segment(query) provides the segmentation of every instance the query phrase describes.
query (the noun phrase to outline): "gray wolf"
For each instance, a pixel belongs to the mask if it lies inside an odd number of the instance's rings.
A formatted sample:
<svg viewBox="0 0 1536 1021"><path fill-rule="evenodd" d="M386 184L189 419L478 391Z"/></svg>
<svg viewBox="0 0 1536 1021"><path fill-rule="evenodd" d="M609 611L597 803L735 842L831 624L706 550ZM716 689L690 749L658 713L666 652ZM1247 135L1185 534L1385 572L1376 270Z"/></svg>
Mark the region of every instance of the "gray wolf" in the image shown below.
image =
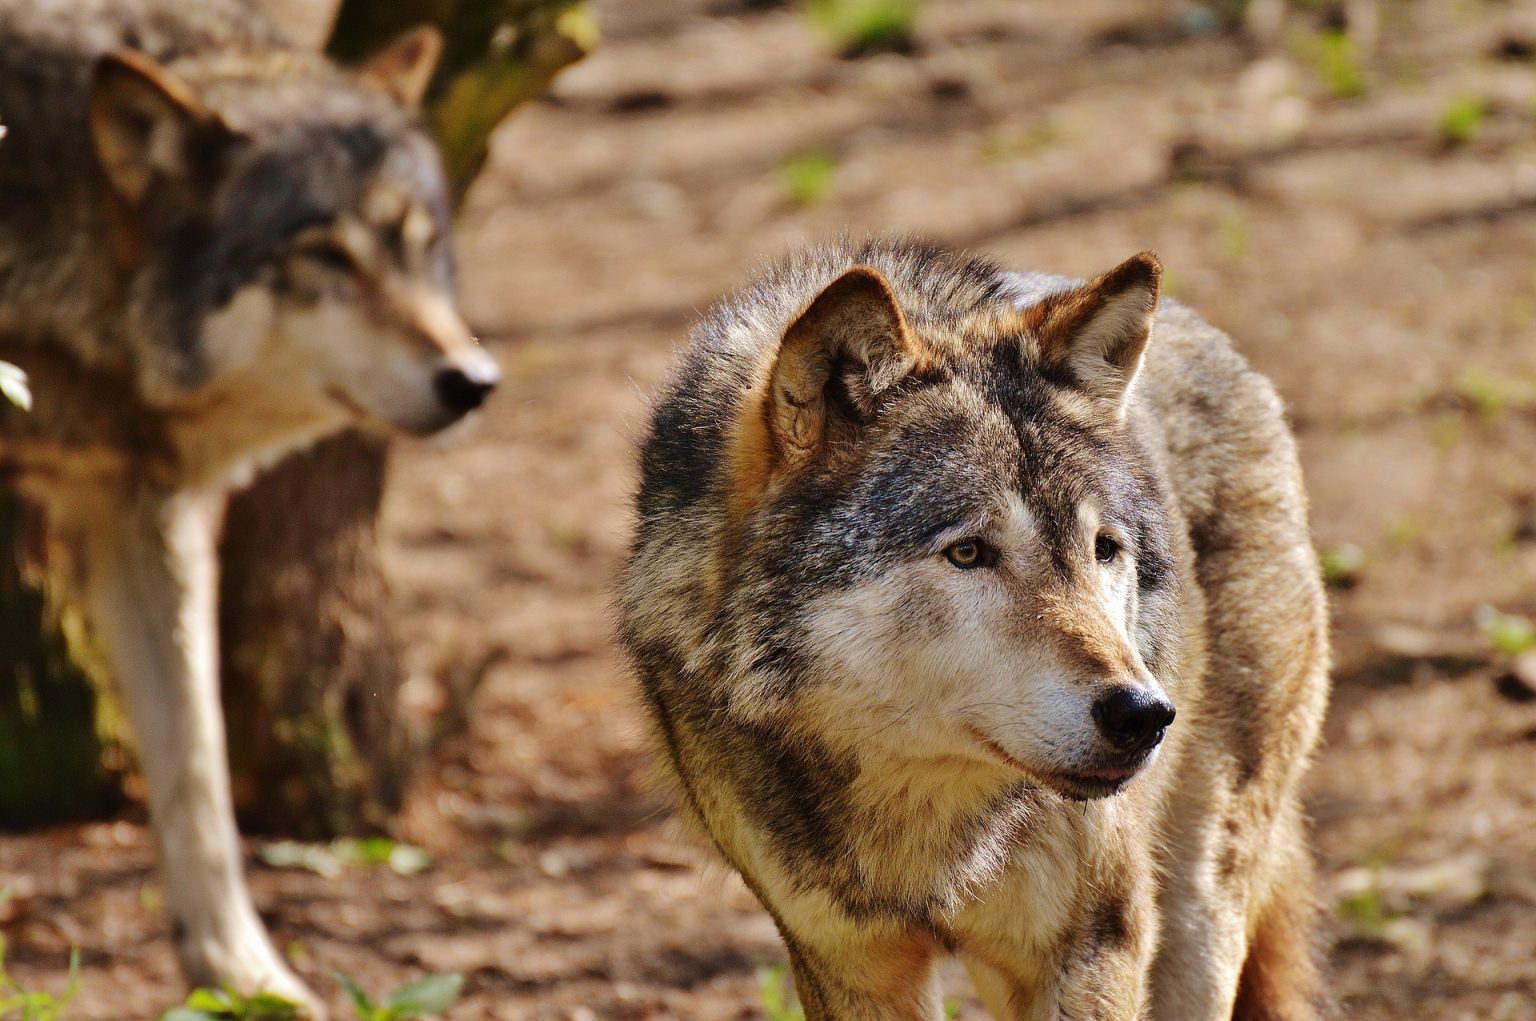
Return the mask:
<svg viewBox="0 0 1536 1021"><path fill-rule="evenodd" d="M1325 614L1294 445L1273 388L1187 307L1159 300L1160 263L1142 253L1091 282L1003 270L990 262L901 240L816 247L767 273L707 315L658 401L641 457L638 529L622 587L622 637L637 668L659 742L689 810L778 923L809 1019L942 1018L933 962L958 953L990 1011L1001 1019L1315 1019L1326 1001L1310 941L1314 908L1299 789L1328 695Z"/></svg>
<svg viewBox="0 0 1536 1021"><path fill-rule="evenodd" d="M0 409L0 473L44 509L53 564L116 680L147 780L150 813L177 950L189 980L308 997L270 944L244 885L230 798L219 704L214 620L215 540L223 494L267 461L346 425L424 436L455 422L486 398L499 374L456 313L446 199L437 156L415 109L441 48L436 35L417 31L351 72L291 46L236 0L5 0L0 5L0 115L10 130L0 149L0 356L29 373L34 410Z"/></svg>

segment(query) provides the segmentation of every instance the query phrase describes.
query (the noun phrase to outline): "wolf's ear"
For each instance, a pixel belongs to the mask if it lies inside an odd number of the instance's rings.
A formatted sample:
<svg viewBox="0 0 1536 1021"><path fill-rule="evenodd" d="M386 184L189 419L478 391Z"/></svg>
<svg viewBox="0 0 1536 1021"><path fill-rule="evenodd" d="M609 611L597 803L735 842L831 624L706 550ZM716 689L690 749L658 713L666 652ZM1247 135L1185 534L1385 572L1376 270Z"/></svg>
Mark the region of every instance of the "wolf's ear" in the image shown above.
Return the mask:
<svg viewBox="0 0 1536 1021"><path fill-rule="evenodd" d="M769 428L781 456L792 466L803 463L822 448L830 431L854 427L874 415L880 396L909 374L917 363L917 347L888 281L871 266L854 266L827 286L785 332L772 374L767 414Z"/></svg>
<svg viewBox="0 0 1536 1021"><path fill-rule="evenodd" d="M429 24L412 29L357 67L357 74L364 80L382 89L408 107L418 106L425 94L435 72L443 50L443 36L437 28Z"/></svg>
<svg viewBox="0 0 1536 1021"><path fill-rule="evenodd" d="M1068 367L1090 393L1123 407L1125 395L1140 366L1158 303L1161 265L1153 254L1144 251L1081 287L1048 297L1022 314L1046 361Z"/></svg>
<svg viewBox="0 0 1536 1021"><path fill-rule="evenodd" d="M101 168L112 190L131 204L139 203L156 177L184 182L195 170L197 147L227 133L218 117L203 104L188 84L153 60L137 52L125 50L103 56L96 65L89 92L88 115L90 131Z"/></svg>

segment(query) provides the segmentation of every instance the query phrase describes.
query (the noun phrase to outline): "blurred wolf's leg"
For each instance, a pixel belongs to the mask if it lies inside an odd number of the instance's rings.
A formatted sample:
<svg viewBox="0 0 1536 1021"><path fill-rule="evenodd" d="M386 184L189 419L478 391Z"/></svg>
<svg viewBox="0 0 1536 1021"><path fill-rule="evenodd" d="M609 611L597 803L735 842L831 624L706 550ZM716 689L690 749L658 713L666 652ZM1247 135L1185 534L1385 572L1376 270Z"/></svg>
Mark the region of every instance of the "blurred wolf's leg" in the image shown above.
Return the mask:
<svg viewBox="0 0 1536 1021"><path fill-rule="evenodd" d="M276 954L254 908L242 874L240 846L233 815L219 691L215 622L216 567L214 541L220 498L207 494L163 491L133 483L130 492L100 500L74 500L67 517L80 558L75 570L89 623L115 677L147 781L150 813L177 953L192 984L229 984L243 991L266 990L296 1000L318 1014L311 995Z"/></svg>

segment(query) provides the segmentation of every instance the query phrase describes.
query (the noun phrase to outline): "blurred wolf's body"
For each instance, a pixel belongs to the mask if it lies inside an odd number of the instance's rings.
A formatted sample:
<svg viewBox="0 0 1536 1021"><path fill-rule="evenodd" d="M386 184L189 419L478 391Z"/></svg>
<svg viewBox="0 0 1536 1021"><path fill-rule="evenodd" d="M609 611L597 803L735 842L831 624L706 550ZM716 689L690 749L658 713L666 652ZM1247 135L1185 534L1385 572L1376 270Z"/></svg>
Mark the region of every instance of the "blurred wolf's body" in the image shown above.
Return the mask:
<svg viewBox="0 0 1536 1021"><path fill-rule="evenodd" d="M672 768L693 813L776 919L810 1019L940 1019L933 961L947 951L963 958L996 1017L1187 1021L1316 1018L1326 1002L1313 954L1311 865L1297 793L1327 700L1325 616L1294 447L1272 388L1187 308L1166 303L1153 328L1160 266L1140 255L1090 284L1024 273L902 242L813 249L720 305L696 332L677 376L659 400L642 457L639 528L624 584L623 632Z"/></svg>
<svg viewBox="0 0 1536 1021"><path fill-rule="evenodd" d="M478 404L496 381L496 366L476 344L455 309L445 194L435 151L414 110L440 48L435 35L413 33L354 73L290 47L241 3L162 0L3 0L0 4L0 115L10 130L0 149L0 356L28 371L36 406L29 412L0 406L0 473L41 505L63 589L82 609L120 688L148 782L150 810L179 955L190 980L307 995L270 945L241 879L217 693L214 543L223 494L263 462L349 423L425 435L449 424Z"/></svg>

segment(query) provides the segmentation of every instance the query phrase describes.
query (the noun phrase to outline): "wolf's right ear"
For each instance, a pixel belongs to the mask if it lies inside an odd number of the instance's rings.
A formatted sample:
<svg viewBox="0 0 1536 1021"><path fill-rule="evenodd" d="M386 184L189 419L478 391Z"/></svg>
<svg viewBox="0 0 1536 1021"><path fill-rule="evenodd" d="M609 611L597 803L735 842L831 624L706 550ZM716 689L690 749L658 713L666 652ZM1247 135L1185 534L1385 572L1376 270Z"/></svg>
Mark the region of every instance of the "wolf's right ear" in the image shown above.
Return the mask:
<svg viewBox="0 0 1536 1021"><path fill-rule="evenodd" d="M830 432L855 426L874 415L880 396L913 371L918 361L918 347L888 281L877 269L856 265L827 286L785 332L772 373L770 398L765 413L779 454L791 468L805 462L823 448Z"/></svg>
<svg viewBox="0 0 1536 1021"><path fill-rule="evenodd" d="M113 191L132 205L138 205L156 178L183 182L193 173L198 145L226 132L219 118L206 107L183 80L142 53L126 50L102 56L96 66L89 93L88 116L91 135L102 171Z"/></svg>

